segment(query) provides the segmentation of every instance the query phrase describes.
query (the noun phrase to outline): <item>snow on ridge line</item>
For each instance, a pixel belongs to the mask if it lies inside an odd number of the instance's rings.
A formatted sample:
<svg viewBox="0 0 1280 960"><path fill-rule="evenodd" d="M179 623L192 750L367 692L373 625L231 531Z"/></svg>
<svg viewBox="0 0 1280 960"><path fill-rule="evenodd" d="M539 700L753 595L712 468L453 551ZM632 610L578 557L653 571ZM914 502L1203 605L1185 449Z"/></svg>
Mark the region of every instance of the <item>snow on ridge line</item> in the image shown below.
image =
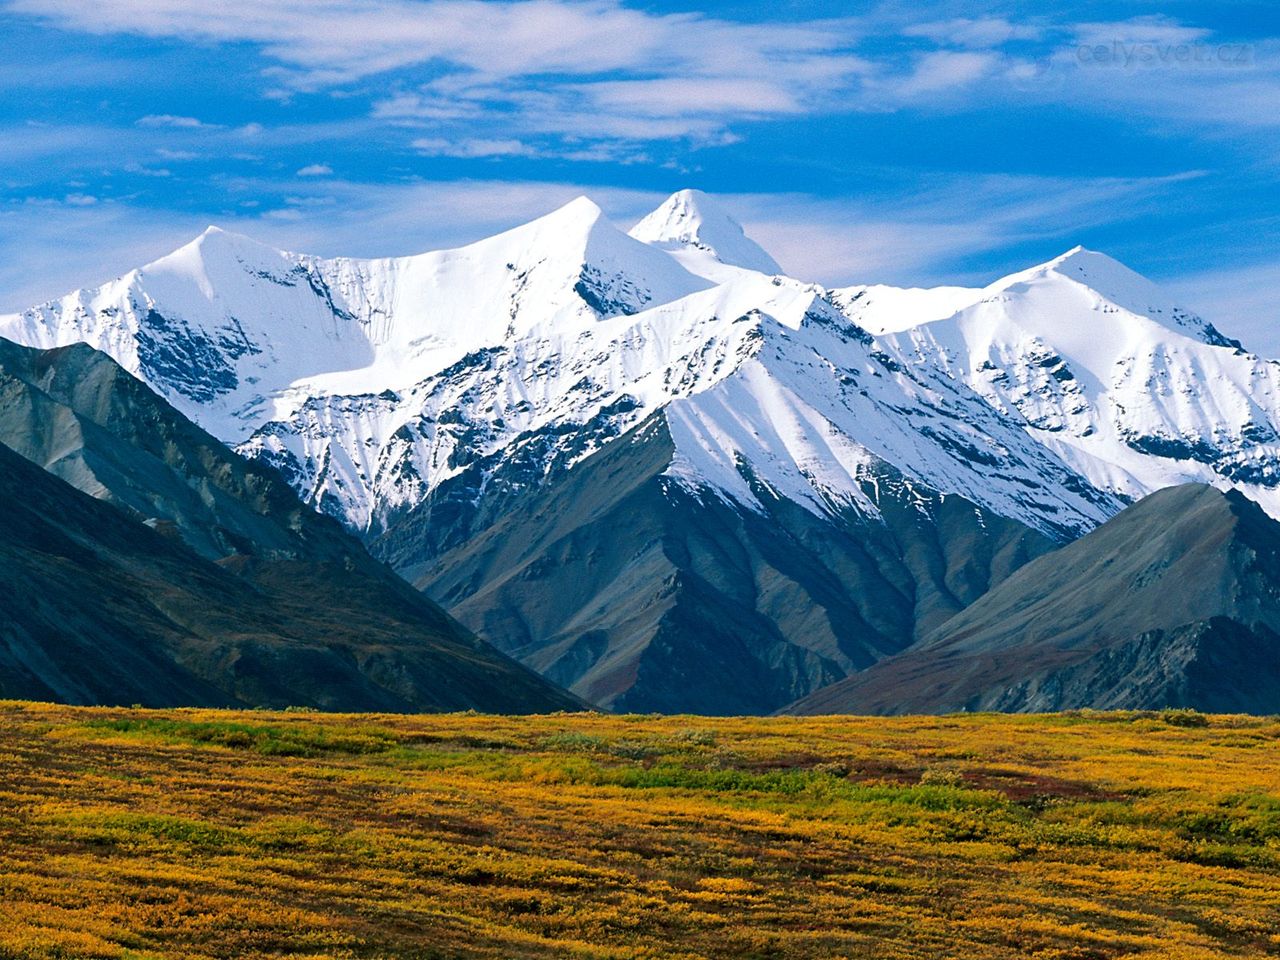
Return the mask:
<svg viewBox="0 0 1280 960"><path fill-rule="evenodd" d="M408 444L414 465L411 486L421 493L462 472L475 459L490 456L524 437L576 424L586 434L594 423L605 438L624 432L673 400L698 393L732 373L759 346L761 325L771 323L798 331L815 308L815 293L799 284L775 285L758 276L753 285L711 288L631 316L616 316L575 332L546 331L476 354L389 399L380 396L311 398L291 416L266 424L239 448L244 454L264 456L297 477L307 499L323 499L326 492L315 485L322 480L360 527L378 521L378 506L350 493L369 489L372 500L398 507L406 502L407 491L394 487L398 459L389 466L381 461L387 450ZM335 443L343 447L343 456L336 461L324 453ZM599 443L587 438L582 456L594 451ZM330 464L323 476L307 464Z"/></svg>
<svg viewBox="0 0 1280 960"><path fill-rule="evenodd" d="M1201 482L1236 486L1280 516L1280 364L1253 356L1198 317L1182 309L1150 281L1107 256L1078 247L1057 258L989 285L981 299L951 316L881 338L886 346L921 366L944 369L1014 421L1094 487L1133 499L1174 484Z"/></svg>
<svg viewBox="0 0 1280 960"><path fill-rule="evenodd" d="M213 228L174 252L95 290L80 291L0 321L0 335L43 348L82 340L104 350L222 438L236 442L257 425L296 406L300 394L372 392L409 385L474 351L544 328L578 329L614 313L632 313L712 286L661 252L629 237L606 220L595 203L582 197L540 219L462 248L380 260L325 259L281 252L236 234Z"/></svg>

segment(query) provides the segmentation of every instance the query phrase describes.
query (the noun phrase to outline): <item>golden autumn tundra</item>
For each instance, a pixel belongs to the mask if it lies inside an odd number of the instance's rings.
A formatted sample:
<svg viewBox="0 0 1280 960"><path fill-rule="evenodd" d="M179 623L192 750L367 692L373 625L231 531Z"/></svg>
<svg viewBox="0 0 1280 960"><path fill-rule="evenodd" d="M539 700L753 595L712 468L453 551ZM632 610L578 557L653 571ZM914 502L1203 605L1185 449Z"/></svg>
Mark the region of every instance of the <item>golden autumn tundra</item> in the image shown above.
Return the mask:
<svg viewBox="0 0 1280 960"><path fill-rule="evenodd" d="M878 718L723 719L585 714L504 717L469 713L420 716L79 708L11 702L0 705L0 959L281 957L334 958L979 958L1072 960L1264 958L1280 953L1280 720L1203 714L1186 711Z"/></svg>

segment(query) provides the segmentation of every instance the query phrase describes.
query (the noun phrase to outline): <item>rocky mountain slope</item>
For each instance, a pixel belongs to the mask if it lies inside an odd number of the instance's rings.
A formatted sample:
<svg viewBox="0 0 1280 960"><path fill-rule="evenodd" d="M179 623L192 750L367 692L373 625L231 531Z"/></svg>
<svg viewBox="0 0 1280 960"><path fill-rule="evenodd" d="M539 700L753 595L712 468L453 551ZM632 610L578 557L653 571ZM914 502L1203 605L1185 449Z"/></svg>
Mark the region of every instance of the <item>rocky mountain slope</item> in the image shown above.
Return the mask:
<svg viewBox="0 0 1280 960"><path fill-rule="evenodd" d="M1155 492L1083 538L1028 564L904 653L802 699L788 713L933 713L965 710L1048 711L1078 708L1145 709L1185 706L1212 712L1280 712L1280 525L1240 493L1191 484Z"/></svg>
<svg viewBox="0 0 1280 960"><path fill-rule="evenodd" d="M0 342L0 620L0 697L45 698L84 703L307 705L329 709L409 711L471 707L519 712L575 708L579 702L481 642L366 552L338 523L305 507L275 472L239 457L187 420L103 354L81 344L42 352Z"/></svg>
<svg viewBox="0 0 1280 960"><path fill-rule="evenodd" d="M861 495L874 514L855 504L825 513L773 494L765 479L746 473L741 482L754 507L691 487L670 473L677 446L670 411L663 411L549 484L530 490L496 472L490 485L516 491L502 498L490 492L474 509L463 478L445 483L373 547L469 626L557 682L599 705L622 710L748 714L779 706L900 650L1055 543L1026 526L911 483L889 465L868 463Z"/></svg>

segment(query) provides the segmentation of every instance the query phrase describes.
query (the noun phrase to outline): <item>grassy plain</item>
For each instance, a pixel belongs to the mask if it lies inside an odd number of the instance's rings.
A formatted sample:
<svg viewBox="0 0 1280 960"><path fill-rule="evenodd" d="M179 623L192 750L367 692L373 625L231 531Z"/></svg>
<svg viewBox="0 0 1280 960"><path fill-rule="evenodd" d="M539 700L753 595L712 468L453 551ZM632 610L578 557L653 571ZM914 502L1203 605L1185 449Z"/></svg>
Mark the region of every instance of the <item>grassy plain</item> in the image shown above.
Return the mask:
<svg viewBox="0 0 1280 960"><path fill-rule="evenodd" d="M1280 720L1171 713L919 718L724 719L582 715L518 718L475 715L392 716L92 708L0 703L0 958L455 958L1036 958L1046 960L1260 957L1280 955Z"/></svg>

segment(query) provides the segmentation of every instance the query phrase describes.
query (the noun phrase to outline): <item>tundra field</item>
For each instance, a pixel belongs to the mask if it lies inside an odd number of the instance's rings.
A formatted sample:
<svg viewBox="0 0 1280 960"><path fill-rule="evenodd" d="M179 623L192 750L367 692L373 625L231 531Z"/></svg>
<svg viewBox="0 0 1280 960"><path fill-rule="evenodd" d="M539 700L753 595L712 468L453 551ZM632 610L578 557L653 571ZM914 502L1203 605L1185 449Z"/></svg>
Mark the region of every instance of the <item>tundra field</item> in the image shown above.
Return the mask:
<svg viewBox="0 0 1280 960"><path fill-rule="evenodd" d="M1280 954L1280 719L1181 712L909 718L725 719L587 714L513 717L466 714L412 716L81 708L0 703L0 958L700 958L1042 958L1046 960L1261 957Z"/></svg>

